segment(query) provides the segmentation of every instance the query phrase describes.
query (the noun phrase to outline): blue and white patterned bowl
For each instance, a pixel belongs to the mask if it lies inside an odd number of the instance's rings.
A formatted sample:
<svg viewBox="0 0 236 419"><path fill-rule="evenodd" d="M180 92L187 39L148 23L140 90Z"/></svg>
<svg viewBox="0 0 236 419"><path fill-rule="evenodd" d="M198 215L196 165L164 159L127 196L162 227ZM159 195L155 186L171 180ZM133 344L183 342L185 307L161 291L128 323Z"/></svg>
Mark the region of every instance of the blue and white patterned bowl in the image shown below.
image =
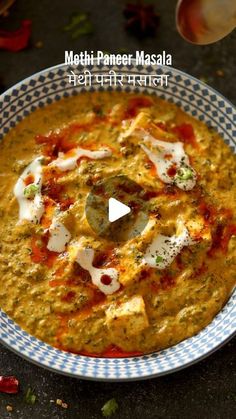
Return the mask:
<svg viewBox="0 0 236 419"><path fill-rule="evenodd" d="M236 330L236 290L222 310L207 327L198 334L170 348L148 355L126 358L95 358L76 355L58 350L33 337L24 331L2 311L0 311L0 341L12 350L26 359L39 365L57 372L81 378L98 380L117 381L143 379L170 373L194 363L210 354L231 338ZM128 85L116 89L118 90L153 93L180 106L183 110L216 129L235 153L236 149L236 112L231 103L211 88L198 80L173 68L162 67L158 69L158 74L169 74L168 87L133 87ZM102 89L94 83L92 87L75 87L68 83L67 75L71 69L76 72L84 69L80 67L71 67L64 65L59 65L36 74L19 83L4 93L0 98L0 138L5 134L23 118L33 111L62 98L88 90L93 91ZM158 68L131 65L114 67L119 73L150 74L156 74ZM87 67L94 74L106 73L110 68L101 65ZM105 85L103 89L112 89Z"/></svg>

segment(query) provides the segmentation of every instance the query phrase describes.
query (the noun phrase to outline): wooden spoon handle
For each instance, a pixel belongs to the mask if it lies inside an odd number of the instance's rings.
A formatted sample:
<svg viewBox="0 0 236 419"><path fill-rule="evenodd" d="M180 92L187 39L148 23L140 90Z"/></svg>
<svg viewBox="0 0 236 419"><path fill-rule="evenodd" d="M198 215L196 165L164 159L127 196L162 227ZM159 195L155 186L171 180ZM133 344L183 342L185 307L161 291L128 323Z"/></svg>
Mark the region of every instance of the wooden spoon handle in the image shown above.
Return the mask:
<svg viewBox="0 0 236 419"><path fill-rule="evenodd" d="M176 13L176 25L179 32L184 38L190 42L197 44L209 44L218 41L230 33L236 26L236 0L179 0L177 4Z"/></svg>

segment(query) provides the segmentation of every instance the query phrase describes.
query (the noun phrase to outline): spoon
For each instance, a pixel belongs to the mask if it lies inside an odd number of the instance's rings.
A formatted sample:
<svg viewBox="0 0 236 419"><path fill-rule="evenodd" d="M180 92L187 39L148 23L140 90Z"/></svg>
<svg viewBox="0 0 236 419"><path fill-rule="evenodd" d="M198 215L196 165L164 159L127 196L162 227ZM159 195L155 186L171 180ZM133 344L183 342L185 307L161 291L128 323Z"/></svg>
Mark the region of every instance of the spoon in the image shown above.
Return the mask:
<svg viewBox="0 0 236 419"><path fill-rule="evenodd" d="M236 0L179 0L176 9L176 25L180 35L188 41L195 44L204 45L216 42L228 35L236 26Z"/></svg>

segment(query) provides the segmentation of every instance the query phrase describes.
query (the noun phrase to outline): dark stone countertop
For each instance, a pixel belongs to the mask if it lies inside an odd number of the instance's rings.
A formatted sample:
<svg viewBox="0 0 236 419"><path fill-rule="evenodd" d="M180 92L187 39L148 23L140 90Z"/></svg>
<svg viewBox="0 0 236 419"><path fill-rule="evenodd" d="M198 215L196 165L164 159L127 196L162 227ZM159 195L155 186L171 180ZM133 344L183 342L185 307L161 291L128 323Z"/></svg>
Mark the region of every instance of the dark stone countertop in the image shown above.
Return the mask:
<svg viewBox="0 0 236 419"><path fill-rule="evenodd" d="M232 419L236 413L235 358L236 338L208 358L186 369L171 375L141 382L123 383L100 383L78 380L51 373L27 362L4 348L0 346L0 374L17 376L22 384L19 395L8 395L0 394L0 417L5 419L10 417L19 419L64 418L101 418L101 408L108 399L115 397L120 407L114 418L127 419L133 418L198 419ZM28 18L33 20L33 31L31 47L24 51L15 54L10 52L0 51L0 73L1 83L7 88L28 76L44 68L63 62L65 50L103 50L116 53L121 51L134 52L138 49L150 53L159 53L163 50L173 54L173 66L183 70L199 78L204 77L214 87L235 103L236 99L235 80L235 48L236 32L217 44L202 47L189 45L178 36L174 23L174 10L176 1L153 1L161 16L161 23L155 38L139 40L124 31L124 19L122 15L124 1L110 0L69 0L65 3L54 0L28 1L19 0L12 9L10 17L0 20L0 27L15 28L21 19ZM67 24L70 14L79 11L89 12L94 26L94 33L72 41L69 34L62 31L62 27ZM38 399L33 407L26 404L23 396L29 386L34 388ZM63 409L51 401L62 398L68 405L68 409ZM6 404L12 405L14 410L10 415L6 411ZM37 41L43 41L43 46L40 50L34 46ZM217 75L219 70L223 71L223 76Z"/></svg>

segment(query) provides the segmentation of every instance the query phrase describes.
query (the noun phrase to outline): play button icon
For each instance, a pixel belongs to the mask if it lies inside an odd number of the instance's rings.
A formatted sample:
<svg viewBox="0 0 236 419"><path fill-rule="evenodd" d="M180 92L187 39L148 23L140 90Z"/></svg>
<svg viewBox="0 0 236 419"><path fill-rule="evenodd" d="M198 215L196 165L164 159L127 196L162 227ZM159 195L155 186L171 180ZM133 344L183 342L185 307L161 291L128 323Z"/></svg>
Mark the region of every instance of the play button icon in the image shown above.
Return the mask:
<svg viewBox="0 0 236 419"><path fill-rule="evenodd" d="M113 242L120 242L129 240L135 237L141 233L147 224L149 217L145 196L145 192L142 187L135 182L124 175L116 175L99 181L93 185L87 197L85 208L86 218L89 225L95 234L100 237L103 237Z"/></svg>
<svg viewBox="0 0 236 419"><path fill-rule="evenodd" d="M109 201L108 214L109 222L113 222L123 217L131 212L131 208L119 201L113 198L110 198Z"/></svg>

